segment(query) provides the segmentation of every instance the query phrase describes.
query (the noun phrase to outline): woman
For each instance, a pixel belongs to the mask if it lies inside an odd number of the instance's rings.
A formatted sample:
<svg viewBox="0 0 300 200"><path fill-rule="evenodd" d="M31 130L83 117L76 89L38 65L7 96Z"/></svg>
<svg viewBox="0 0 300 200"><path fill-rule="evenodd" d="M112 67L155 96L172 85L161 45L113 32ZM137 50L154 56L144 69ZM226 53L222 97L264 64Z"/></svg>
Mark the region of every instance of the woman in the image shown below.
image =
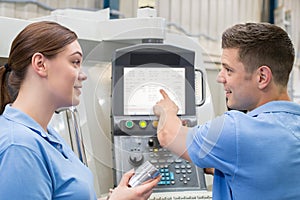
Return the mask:
<svg viewBox="0 0 300 200"><path fill-rule="evenodd" d="M82 50L77 40L77 35L68 29L54 22L43 21L30 24L18 34L12 44L7 65L0 67L0 83L1 87L0 110L0 195L1 199L62 199L83 200L96 199L93 183L93 178L89 169L81 163L77 157L63 140L48 124L53 114L58 108L78 105L83 81L87 79L86 75L81 71L82 55ZM111 191L109 199L147 199L151 194L153 188L158 183L159 178L138 187L128 188L128 181L133 174L132 170L124 175L118 187Z"/></svg>

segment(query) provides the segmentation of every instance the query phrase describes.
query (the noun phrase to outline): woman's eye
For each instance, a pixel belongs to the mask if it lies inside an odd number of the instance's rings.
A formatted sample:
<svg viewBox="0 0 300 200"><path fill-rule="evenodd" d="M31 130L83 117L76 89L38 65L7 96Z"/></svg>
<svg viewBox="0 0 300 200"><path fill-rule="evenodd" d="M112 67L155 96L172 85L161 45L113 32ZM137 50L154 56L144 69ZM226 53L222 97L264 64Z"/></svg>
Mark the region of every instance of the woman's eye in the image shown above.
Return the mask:
<svg viewBox="0 0 300 200"><path fill-rule="evenodd" d="M80 66L81 61L80 60L76 60L72 62L75 66Z"/></svg>

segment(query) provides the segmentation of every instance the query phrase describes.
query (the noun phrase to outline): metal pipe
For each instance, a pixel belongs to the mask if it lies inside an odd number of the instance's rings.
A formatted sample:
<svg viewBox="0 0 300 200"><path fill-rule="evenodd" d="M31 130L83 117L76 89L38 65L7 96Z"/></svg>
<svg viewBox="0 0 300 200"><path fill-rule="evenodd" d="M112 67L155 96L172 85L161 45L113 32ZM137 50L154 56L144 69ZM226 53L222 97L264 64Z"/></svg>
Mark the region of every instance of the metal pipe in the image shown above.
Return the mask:
<svg viewBox="0 0 300 200"><path fill-rule="evenodd" d="M87 166L87 160L85 152L85 148L84 146L82 134L80 126L80 120L79 114L76 107L66 107L55 110L55 113L58 114L65 111L67 120L70 140L70 144L73 151L83 163Z"/></svg>
<svg viewBox="0 0 300 200"><path fill-rule="evenodd" d="M79 159L87 166L87 160L85 152L85 148L84 146L82 134L80 126L79 115L79 114L76 107L71 107L69 110L71 114L71 119L73 123L73 125L75 137L76 146Z"/></svg>

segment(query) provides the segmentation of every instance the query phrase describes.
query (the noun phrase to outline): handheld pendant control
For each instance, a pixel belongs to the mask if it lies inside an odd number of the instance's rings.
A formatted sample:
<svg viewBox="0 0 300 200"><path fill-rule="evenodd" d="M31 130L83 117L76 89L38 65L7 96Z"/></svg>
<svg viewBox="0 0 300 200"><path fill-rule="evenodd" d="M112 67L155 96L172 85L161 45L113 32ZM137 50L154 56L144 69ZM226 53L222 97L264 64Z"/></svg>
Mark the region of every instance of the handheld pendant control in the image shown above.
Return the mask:
<svg viewBox="0 0 300 200"><path fill-rule="evenodd" d="M137 186L146 181L150 179L154 179L155 178L160 174L158 169L152 165L149 161L147 161L144 163L136 169L135 173L131 178L129 182L129 184L132 188L133 187Z"/></svg>

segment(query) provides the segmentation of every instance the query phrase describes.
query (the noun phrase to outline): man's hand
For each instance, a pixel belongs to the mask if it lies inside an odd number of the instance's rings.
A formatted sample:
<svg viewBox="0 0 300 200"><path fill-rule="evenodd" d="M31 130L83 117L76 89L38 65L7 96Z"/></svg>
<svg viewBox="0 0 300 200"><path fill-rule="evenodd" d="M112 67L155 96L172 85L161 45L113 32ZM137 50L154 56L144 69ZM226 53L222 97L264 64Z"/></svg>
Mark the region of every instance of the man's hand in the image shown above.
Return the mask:
<svg viewBox="0 0 300 200"><path fill-rule="evenodd" d="M158 116L159 117L164 114L171 113L169 114L174 114L176 115L179 109L177 105L171 100L166 92L162 89L161 88L160 92L162 95L163 99L156 103L153 108L154 114Z"/></svg>
<svg viewBox="0 0 300 200"><path fill-rule="evenodd" d="M178 155L187 160L191 160L190 159L187 152L186 144L186 140L188 129L187 127L182 126L182 121L177 115L178 110L178 106L171 100L165 91L161 88L160 92L162 95L163 99L156 103L156 104L153 108L154 113L159 117L159 121L157 129L157 137L160 143L160 145L168 149L174 153Z"/></svg>

